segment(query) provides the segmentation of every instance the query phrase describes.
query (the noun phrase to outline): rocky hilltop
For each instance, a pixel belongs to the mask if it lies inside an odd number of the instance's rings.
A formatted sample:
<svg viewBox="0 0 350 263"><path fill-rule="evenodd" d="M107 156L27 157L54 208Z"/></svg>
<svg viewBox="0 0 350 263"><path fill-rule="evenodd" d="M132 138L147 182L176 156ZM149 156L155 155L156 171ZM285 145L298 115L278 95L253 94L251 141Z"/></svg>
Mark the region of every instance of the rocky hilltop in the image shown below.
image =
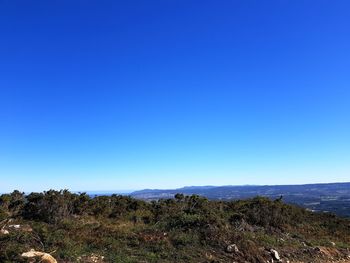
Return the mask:
<svg viewBox="0 0 350 263"><path fill-rule="evenodd" d="M148 202L121 195L90 197L86 194L73 194L67 191L51 191L41 193L33 193L26 195L17 191L0 196L0 262L44 262L48 263L63 262L192 262L218 262L254 263L291 262L350 262L350 220L327 213L316 213L297 206L285 204L281 198L273 199L258 197L243 200L229 201L211 200L195 195L176 194L173 199L164 199Z"/></svg>

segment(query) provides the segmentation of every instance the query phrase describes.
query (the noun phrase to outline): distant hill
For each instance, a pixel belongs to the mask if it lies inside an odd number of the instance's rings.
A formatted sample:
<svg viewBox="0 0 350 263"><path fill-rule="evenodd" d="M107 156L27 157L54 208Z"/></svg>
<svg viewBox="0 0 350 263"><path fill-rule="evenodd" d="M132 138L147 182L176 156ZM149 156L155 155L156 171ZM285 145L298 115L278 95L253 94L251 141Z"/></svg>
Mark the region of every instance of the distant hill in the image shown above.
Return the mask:
<svg viewBox="0 0 350 263"><path fill-rule="evenodd" d="M318 211L331 212L341 216L346 216L350 217L350 183L328 183L326 184L285 185L256 185L234 186L193 186L174 189L163 190L157 189L148 189L132 192L130 195L135 198L146 200L155 200L174 197L175 193L181 193L187 195L197 194L198 195L204 196L212 200L235 200L249 198L256 196L262 196L274 199L282 197L285 202L299 205L314 211Z"/></svg>

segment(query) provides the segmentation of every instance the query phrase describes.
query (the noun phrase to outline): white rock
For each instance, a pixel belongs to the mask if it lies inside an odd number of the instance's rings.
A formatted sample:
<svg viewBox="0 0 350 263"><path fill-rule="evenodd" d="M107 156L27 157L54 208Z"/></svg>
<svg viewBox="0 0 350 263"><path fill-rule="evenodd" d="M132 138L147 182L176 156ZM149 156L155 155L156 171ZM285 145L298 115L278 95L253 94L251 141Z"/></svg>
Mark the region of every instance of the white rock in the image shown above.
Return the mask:
<svg viewBox="0 0 350 263"><path fill-rule="evenodd" d="M14 225L9 225L8 227L10 228L19 229L21 226L18 224Z"/></svg>
<svg viewBox="0 0 350 263"><path fill-rule="evenodd" d="M5 229L1 229L0 232L0 233L4 235L8 235L9 233L9 231Z"/></svg>
<svg viewBox="0 0 350 263"><path fill-rule="evenodd" d="M272 249L271 248L270 252L273 258L274 259L280 261L281 260L279 254L276 250Z"/></svg>
<svg viewBox="0 0 350 263"><path fill-rule="evenodd" d="M231 253L235 253L239 252L239 250L236 244L230 244L232 245L228 245L226 248L226 252Z"/></svg>
<svg viewBox="0 0 350 263"><path fill-rule="evenodd" d="M29 251L24 253L23 252L21 256L24 258L31 259L39 258L41 263L57 263L56 259L51 256L50 254L42 252L36 251L33 249L32 249Z"/></svg>

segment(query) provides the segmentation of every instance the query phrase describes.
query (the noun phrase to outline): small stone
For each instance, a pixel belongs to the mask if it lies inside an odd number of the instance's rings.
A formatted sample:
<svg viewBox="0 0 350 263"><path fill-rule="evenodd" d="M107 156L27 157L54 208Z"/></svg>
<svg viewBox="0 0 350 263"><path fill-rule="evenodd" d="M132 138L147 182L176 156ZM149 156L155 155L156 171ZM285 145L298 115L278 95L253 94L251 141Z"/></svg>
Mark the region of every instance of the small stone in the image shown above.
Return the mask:
<svg viewBox="0 0 350 263"><path fill-rule="evenodd" d="M8 235L9 233L9 231L5 229L1 229L0 232L2 235Z"/></svg>
<svg viewBox="0 0 350 263"><path fill-rule="evenodd" d="M273 258L274 259L278 261L280 261L281 260L279 254L276 250L272 249L270 251L271 255Z"/></svg>
<svg viewBox="0 0 350 263"><path fill-rule="evenodd" d="M10 225L8 226L9 228L20 229L21 226L18 224L14 224L16 225Z"/></svg>
<svg viewBox="0 0 350 263"><path fill-rule="evenodd" d="M230 244L232 245L228 245L226 248L226 252L231 253L235 253L239 252L239 250L236 244Z"/></svg>

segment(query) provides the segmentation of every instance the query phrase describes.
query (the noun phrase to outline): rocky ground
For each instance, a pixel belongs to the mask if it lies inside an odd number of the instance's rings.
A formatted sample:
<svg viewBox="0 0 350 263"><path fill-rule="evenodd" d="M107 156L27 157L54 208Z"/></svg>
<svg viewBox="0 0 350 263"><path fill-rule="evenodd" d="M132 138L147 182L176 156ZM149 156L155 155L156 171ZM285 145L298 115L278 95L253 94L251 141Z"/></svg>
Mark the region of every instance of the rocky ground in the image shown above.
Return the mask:
<svg viewBox="0 0 350 263"><path fill-rule="evenodd" d="M197 196L186 196L180 195L172 199L150 203L124 196L105 196L92 199L84 194L78 195L63 191L52 191L41 194L33 194L27 197L17 192L11 195L0 197L0 217L0 263L32 263L36 262L47 263L107 263L111 262L122 263L247 263L302 263L350 262L350 220L330 214L313 213L302 208L285 204L280 200L271 200L259 197L252 199L228 202L213 201Z"/></svg>
<svg viewBox="0 0 350 263"><path fill-rule="evenodd" d="M329 242L330 247L322 246L318 246L314 247L304 244L305 247L301 249L290 248L286 247L278 250L271 248L260 247L260 252L265 256L261 259L255 262L274 263L276 262L285 263L350 263L350 250L345 248L341 249L335 247L336 243ZM19 252L24 262L35 263L35 262L48 263L71 263L75 262L88 263L104 263L111 262L106 260L104 256L92 253L90 254L84 254L77 256L75 261L56 260L55 257L56 251L37 251L33 248L28 251L23 251ZM226 254L226 259L220 259L217 255L217 251L208 251L205 256L207 260L202 262L218 263L219 262L246 263L251 263L245 259L244 254L241 248L235 244L230 244L224 249ZM33 231L32 227L28 224L20 224L12 219L10 219L5 222L0 230L0 240L5 237L14 233L31 234ZM149 234L142 237L148 242L160 241L158 239L166 239L166 235L163 237ZM137 262L147 263L147 260L143 261L136 261ZM115 262L125 262L121 260Z"/></svg>

